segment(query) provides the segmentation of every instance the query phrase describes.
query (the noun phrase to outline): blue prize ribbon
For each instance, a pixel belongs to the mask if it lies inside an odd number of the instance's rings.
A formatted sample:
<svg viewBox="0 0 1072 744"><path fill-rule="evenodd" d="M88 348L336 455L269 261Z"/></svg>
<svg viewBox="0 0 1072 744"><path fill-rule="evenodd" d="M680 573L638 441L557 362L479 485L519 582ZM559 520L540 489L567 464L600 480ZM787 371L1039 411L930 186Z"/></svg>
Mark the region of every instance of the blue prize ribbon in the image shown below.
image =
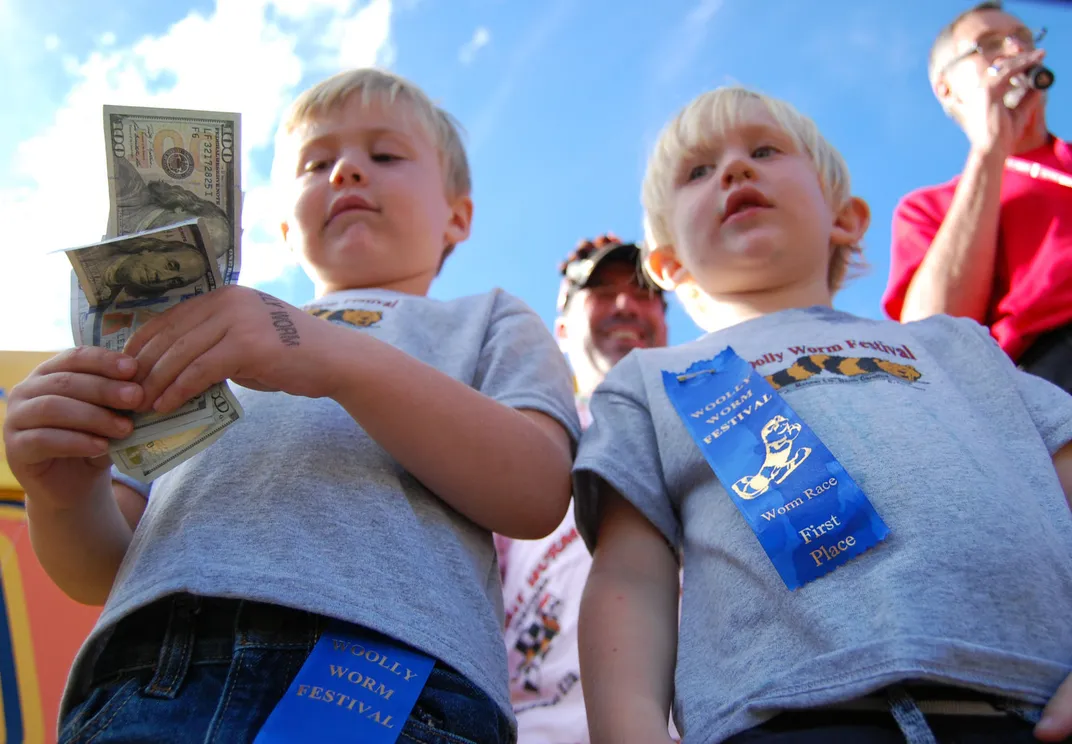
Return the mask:
<svg viewBox="0 0 1072 744"><path fill-rule="evenodd" d="M334 627L324 632L282 699L273 710L255 739L253 744L290 744L297 741L367 744L395 744L435 664L434 659L370 631L355 632L353 628Z"/></svg>
<svg viewBox="0 0 1072 744"><path fill-rule="evenodd" d="M831 452L762 376L756 374L749 364L728 347L713 359L697 362L683 374L662 371L666 393L710 466L748 523L788 588L792 591L829 572L881 542L890 532L858 485Z"/></svg>

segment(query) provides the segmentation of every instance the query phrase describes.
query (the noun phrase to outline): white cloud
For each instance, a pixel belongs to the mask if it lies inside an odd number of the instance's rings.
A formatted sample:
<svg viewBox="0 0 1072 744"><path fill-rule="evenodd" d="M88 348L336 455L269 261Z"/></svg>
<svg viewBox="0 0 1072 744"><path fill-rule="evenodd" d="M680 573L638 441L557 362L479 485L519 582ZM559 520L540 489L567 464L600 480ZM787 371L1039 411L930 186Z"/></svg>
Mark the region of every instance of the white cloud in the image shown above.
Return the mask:
<svg viewBox="0 0 1072 744"><path fill-rule="evenodd" d="M60 47L60 40L58 36L54 34L48 34L44 39L44 46L47 51L54 51Z"/></svg>
<svg viewBox="0 0 1072 744"><path fill-rule="evenodd" d="M112 32L109 31L102 34L98 39L99 46L110 47L116 43L116 35Z"/></svg>
<svg viewBox="0 0 1072 744"><path fill-rule="evenodd" d="M69 266L64 256L45 252L95 242L104 232L108 209L102 112L103 103L242 112L243 179L244 189L242 284L272 280L293 264L289 252L277 244L280 217L272 207L266 163L253 164L250 153L270 148L278 118L307 74L322 77L346 67L386 63L392 54L389 39L392 0L218 0L211 16L192 11L162 34L146 36L131 46L105 46L84 58L66 57L65 66L74 81L47 128L16 146L6 184L0 174L0 223L6 227L6 242L0 250L0 318L0 348L55 349L70 345L68 306Z"/></svg>
<svg viewBox="0 0 1072 744"><path fill-rule="evenodd" d="M491 38L489 30L485 27L481 26L476 29L472 37L459 51L459 59L462 64L467 65L473 61L478 51L488 44Z"/></svg>

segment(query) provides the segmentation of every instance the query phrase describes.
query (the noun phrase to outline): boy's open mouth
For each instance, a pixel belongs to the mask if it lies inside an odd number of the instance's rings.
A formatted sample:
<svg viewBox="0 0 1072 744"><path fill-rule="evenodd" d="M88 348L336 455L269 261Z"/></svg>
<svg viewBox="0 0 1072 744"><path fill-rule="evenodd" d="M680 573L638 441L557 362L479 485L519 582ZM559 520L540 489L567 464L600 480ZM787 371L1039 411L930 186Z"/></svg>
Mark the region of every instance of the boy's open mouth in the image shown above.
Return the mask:
<svg viewBox="0 0 1072 744"><path fill-rule="evenodd" d="M770 202L759 190L752 187L743 187L736 190L727 198L723 208L721 222L725 223L735 215L752 210L769 208L773 206Z"/></svg>

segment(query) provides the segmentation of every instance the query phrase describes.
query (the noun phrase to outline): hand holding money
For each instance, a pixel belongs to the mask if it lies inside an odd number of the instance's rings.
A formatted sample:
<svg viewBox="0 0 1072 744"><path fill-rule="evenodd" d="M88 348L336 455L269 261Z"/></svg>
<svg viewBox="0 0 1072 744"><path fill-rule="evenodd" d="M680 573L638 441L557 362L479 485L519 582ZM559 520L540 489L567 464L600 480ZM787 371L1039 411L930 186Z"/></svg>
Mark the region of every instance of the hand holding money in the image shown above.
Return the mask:
<svg viewBox="0 0 1072 744"><path fill-rule="evenodd" d="M188 299L212 292L221 286L216 256L205 239L203 218L196 218L173 226L113 239L67 252L88 310L81 318L76 334L83 342L121 353L137 328ZM182 406L163 414L151 411L132 415L133 432L112 446L113 459L123 472L141 480L151 480L216 441L226 427L241 417L241 407L225 385L217 385L185 402Z"/></svg>
<svg viewBox="0 0 1072 744"><path fill-rule="evenodd" d="M317 364L326 350L335 346L339 328L266 293L246 287L226 287L219 291L196 297L141 327L126 345L126 353L137 359L146 405L162 413L169 412L192 395L221 380L231 379L246 387L262 391L279 391L298 396L314 398L332 396L337 379L318 373L324 366Z"/></svg>
<svg viewBox="0 0 1072 744"><path fill-rule="evenodd" d="M110 208L106 241L67 252L74 266L71 291L73 336L77 345L90 344L121 352L136 328L181 302L237 282L240 265L239 218L241 208L239 115L225 113L105 106L104 115ZM219 383L164 414L152 411L132 415L133 433L111 446L112 461L126 474L148 483L213 443L243 412L226 383Z"/></svg>
<svg viewBox="0 0 1072 744"><path fill-rule="evenodd" d="M4 432L7 459L13 473L37 506L60 510L79 509L94 490L111 492L108 453L110 440L127 436L132 430L131 420L125 413L142 404L142 387L132 382L138 364L130 357L102 348L83 346L65 351L43 363L9 392Z"/></svg>

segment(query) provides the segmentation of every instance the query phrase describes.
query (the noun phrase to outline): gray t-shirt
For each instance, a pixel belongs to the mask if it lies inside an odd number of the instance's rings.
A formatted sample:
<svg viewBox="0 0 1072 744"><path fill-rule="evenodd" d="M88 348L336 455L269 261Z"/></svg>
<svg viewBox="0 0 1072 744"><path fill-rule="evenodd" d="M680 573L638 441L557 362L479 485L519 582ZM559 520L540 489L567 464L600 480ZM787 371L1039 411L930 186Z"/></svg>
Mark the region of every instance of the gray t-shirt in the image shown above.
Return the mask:
<svg viewBox="0 0 1072 744"><path fill-rule="evenodd" d="M766 315L675 348L636 351L617 365L591 399L594 422L583 437L575 466L577 524L592 548L600 509L595 489L601 477L649 518L682 557L684 590L676 672L675 718L688 743L709 744L761 723L781 710L825 705L858 697L897 681L915 679L970 687L1033 703L1045 703L1072 669L1072 519L1050 456L1072 438L1072 396L1041 379L1019 372L977 323L941 316L910 324L865 320L822 307ZM711 358L729 345L771 383L855 479L891 531L883 542L838 569L792 592L787 589L757 539L690 436L666 394L661 371L683 372L694 362Z"/></svg>
<svg viewBox="0 0 1072 744"><path fill-rule="evenodd" d="M78 657L68 689L83 693L92 660L118 620L138 608L173 592L261 601L296 608L358 624L403 641L459 670L510 714L502 633L503 615L500 576L491 533L461 515L429 491L365 433L337 401L254 391L234 386L246 416L211 447L154 482L147 505L98 624ZM379 338L509 407L540 411L559 421L576 441L579 429L568 365L540 318L521 301L499 290L447 302L381 290L351 290L326 296L305 308L326 319Z"/></svg>

